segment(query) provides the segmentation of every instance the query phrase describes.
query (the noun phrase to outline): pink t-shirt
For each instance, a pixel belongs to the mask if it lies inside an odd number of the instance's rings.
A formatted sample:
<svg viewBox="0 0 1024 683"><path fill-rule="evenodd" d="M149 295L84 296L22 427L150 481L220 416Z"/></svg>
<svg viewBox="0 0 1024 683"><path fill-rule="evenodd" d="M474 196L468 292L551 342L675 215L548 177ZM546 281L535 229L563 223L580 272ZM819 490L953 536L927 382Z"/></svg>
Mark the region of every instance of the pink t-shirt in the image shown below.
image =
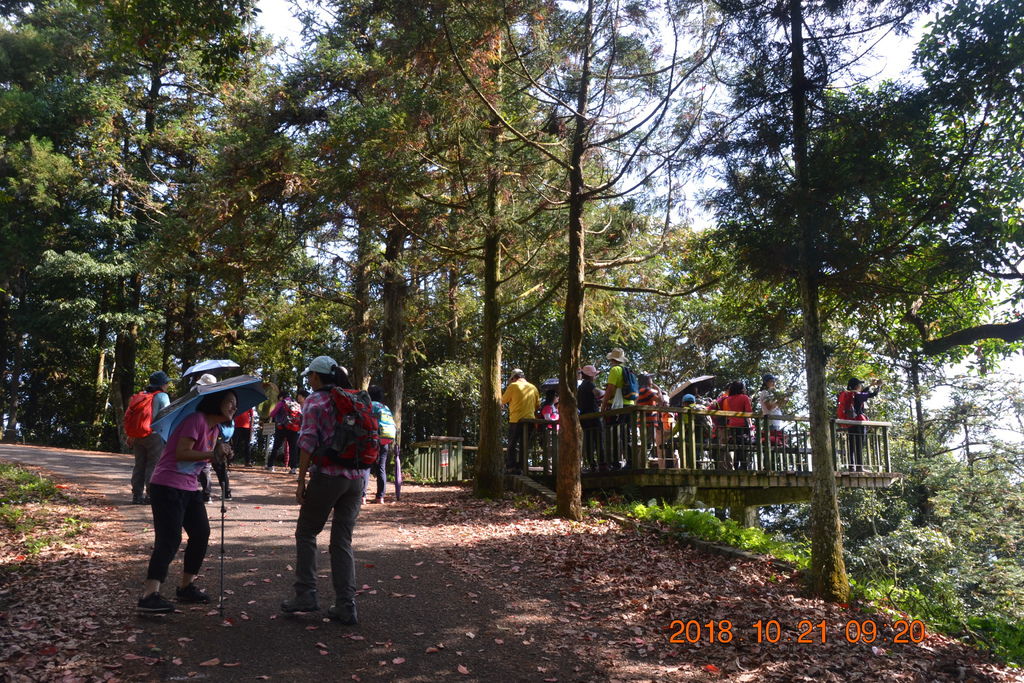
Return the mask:
<svg viewBox="0 0 1024 683"><path fill-rule="evenodd" d="M187 491L198 491L200 487L198 481L198 475L208 461L185 461L179 462L176 458L176 450L180 439L185 437L194 439L193 449L199 451L212 451L217 439L218 429L216 425L212 427L208 426L205 413L196 412L184 419L172 433L151 477L151 483L163 485Z"/></svg>

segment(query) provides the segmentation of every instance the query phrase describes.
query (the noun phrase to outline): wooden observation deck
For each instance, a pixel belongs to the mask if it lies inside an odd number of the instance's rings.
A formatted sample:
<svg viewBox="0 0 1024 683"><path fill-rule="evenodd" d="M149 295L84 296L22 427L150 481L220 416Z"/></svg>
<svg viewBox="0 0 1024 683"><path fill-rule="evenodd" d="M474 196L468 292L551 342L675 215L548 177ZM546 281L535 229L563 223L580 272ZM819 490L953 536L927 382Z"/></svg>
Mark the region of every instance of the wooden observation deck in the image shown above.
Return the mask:
<svg viewBox="0 0 1024 683"><path fill-rule="evenodd" d="M754 525L758 506L809 501L812 488L812 466L808 418L788 415L765 417L754 414L671 407L631 406L617 410L580 417L584 428L582 488L586 491L626 491L644 500L653 498L688 506L730 508L730 516ZM888 439L891 422L831 420L830 428L836 481L839 487L877 489L889 486L902 475L892 472ZM553 486L558 464L557 424L542 420L529 420L521 422L525 449L520 449L519 461L522 471ZM731 418L733 426L720 424Z"/></svg>

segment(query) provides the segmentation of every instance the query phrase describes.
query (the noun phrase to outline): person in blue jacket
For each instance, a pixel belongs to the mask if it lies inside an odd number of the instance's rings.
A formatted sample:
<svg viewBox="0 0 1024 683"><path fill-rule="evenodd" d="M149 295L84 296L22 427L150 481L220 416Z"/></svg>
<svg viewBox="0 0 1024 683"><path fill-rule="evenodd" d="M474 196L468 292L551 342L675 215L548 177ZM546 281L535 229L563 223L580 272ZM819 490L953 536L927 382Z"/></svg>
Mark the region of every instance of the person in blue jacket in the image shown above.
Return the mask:
<svg viewBox="0 0 1024 683"><path fill-rule="evenodd" d="M367 475L364 479L363 495L364 499L370 473L376 478L376 494L372 502L379 504L384 502L384 498L386 483L386 465L394 450L396 436L396 428L394 418L390 409L384 402L384 392L382 387L375 385L369 387L368 392L371 399L375 416L378 422L378 431L380 442L380 454L376 463L368 470Z"/></svg>

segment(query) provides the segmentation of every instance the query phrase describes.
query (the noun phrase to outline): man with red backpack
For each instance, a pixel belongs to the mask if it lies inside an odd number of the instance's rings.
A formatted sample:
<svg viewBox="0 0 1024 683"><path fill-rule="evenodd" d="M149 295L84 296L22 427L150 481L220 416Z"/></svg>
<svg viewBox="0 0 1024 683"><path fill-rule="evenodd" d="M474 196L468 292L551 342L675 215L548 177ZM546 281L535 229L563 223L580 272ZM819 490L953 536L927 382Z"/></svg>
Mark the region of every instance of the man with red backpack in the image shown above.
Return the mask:
<svg viewBox="0 0 1024 683"><path fill-rule="evenodd" d="M290 469L290 474L297 474L299 455L298 441L302 414L300 405L286 392L282 392L281 398L275 407L270 413L270 417L275 426L273 447L267 461L266 466L268 470L274 471L278 452L281 452L281 463L285 464L285 449L287 445L287 465Z"/></svg>
<svg viewBox="0 0 1024 683"><path fill-rule="evenodd" d="M166 392L171 380L165 372L157 371L150 376L148 386L142 391L132 396L124 416L124 430L134 455L134 465L131 477L132 504L147 504L149 500L149 481L164 448L164 440L160 435L152 431L151 426L153 419L161 410L169 405L170 399Z"/></svg>
<svg viewBox="0 0 1024 683"><path fill-rule="evenodd" d="M352 388L347 371L328 356L318 356L303 372L313 392L304 403L302 425L299 437L300 462L296 498L301 507L296 527L296 556L294 597L283 601L280 608L287 613L316 611L320 608L317 592L317 537L333 512L329 546L335 602L328 610L328 616L346 625L356 625L358 620L355 598L355 565L351 542L353 530L361 505L365 470L376 463L380 453L380 441L371 399L365 391L357 391Z"/></svg>
<svg viewBox="0 0 1024 683"><path fill-rule="evenodd" d="M846 390L838 393L837 400L837 419L862 422L867 420L865 407L868 400L878 395L882 382L878 379L872 381L873 391L864 391L864 382L856 378L851 378L848 382ZM850 471L863 471L863 451L867 436L867 427L859 425L840 425L840 429L846 431L848 446L848 466Z"/></svg>

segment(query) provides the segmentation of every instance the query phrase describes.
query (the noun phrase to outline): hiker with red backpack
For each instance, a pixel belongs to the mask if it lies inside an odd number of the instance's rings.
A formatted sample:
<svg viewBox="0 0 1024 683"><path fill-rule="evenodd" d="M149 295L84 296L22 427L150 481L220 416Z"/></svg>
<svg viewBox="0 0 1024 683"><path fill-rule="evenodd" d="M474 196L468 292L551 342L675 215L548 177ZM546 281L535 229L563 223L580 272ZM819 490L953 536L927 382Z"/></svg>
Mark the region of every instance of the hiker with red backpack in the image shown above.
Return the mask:
<svg viewBox="0 0 1024 683"><path fill-rule="evenodd" d="M132 505L149 504L149 482L155 467L163 451L164 442L162 437L151 430L152 420L161 410L169 405L170 401L167 391L171 381L166 372L158 371L149 376L149 385L142 391L132 396L124 417L124 429L134 456L134 465L131 477Z"/></svg>
<svg viewBox="0 0 1024 683"><path fill-rule="evenodd" d="M275 407L270 413L270 417L275 426L273 447L267 461L266 467L271 472L275 471L275 463L277 459L277 452L282 451L281 464L290 467L290 474L298 474L299 452L298 442L302 416L301 405L286 392L282 392L280 399ZM287 445L287 461L284 453L285 445Z"/></svg>
<svg viewBox="0 0 1024 683"><path fill-rule="evenodd" d="M351 543L353 530L361 506L364 472L375 464L380 454L378 423L374 416L372 402L367 392L353 390L347 371L327 355L313 359L303 373L313 391L304 404L302 426L299 438L300 461L296 497L300 510L295 532L296 554L294 596L281 602L281 610L287 613L318 611L320 607L317 592L317 537L333 512L329 546L335 602L328 610L328 616L346 625L359 623L355 599L355 564Z"/></svg>
<svg viewBox="0 0 1024 683"><path fill-rule="evenodd" d="M866 404L868 400L878 395L882 382L879 378L872 381L873 391L864 391L864 382L856 378L851 378L848 382L846 390L839 393L837 397L837 418L842 420L867 421L866 410ZM863 451L867 434L867 427L858 425L838 425L847 432L848 452L848 464L849 471L863 471Z"/></svg>

